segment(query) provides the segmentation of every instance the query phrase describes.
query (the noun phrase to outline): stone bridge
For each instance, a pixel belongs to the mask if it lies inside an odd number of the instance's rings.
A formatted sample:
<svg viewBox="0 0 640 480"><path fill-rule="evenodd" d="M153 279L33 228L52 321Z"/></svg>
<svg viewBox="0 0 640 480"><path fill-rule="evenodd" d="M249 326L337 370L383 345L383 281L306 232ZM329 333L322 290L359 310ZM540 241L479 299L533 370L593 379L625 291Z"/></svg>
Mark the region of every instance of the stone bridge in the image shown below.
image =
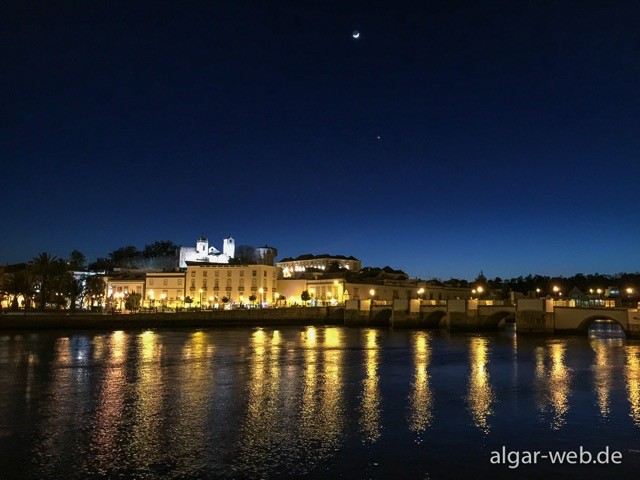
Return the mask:
<svg viewBox="0 0 640 480"><path fill-rule="evenodd" d="M519 333L586 333L590 325L597 320L608 320L619 324L628 336L640 336L640 321L638 310L631 310L616 308L582 308L555 305L553 300L545 299L522 299L515 305L469 300L452 300L437 302L414 300L398 300L386 303L352 300L347 301L345 309L345 324L356 326L388 326L412 328L445 328L449 330L468 331L496 330L508 322L515 322Z"/></svg>

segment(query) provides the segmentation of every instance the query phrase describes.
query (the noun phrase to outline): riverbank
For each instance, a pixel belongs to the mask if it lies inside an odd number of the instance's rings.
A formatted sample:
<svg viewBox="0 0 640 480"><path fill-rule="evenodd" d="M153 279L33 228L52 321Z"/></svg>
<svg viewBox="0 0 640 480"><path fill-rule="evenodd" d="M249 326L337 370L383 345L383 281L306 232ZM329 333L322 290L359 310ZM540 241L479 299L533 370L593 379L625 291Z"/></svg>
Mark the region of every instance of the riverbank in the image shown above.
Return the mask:
<svg viewBox="0 0 640 480"><path fill-rule="evenodd" d="M28 330L69 329L132 330L150 328L183 328L248 326L253 327L269 326L344 325L344 309L340 307L302 307L298 308L274 309L258 309L220 310L195 312L116 314L39 312L0 315L0 330Z"/></svg>

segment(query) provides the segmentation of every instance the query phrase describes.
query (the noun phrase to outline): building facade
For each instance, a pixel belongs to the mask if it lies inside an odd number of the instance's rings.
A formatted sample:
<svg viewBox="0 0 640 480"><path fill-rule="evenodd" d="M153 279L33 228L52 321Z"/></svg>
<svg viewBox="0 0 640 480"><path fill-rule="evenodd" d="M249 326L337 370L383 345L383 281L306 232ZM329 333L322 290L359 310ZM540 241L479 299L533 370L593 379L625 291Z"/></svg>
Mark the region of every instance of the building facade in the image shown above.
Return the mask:
<svg viewBox="0 0 640 480"><path fill-rule="evenodd" d="M185 280L186 276L185 272L150 272L146 274L146 285L145 304L150 307L158 306L158 305L171 308L182 307L185 295Z"/></svg>
<svg viewBox="0 0 640 480"><path fill-rule="evenodd" d="M192 300L192 305L204 308L220 308L224 306L236 306L260 303L266 305L274 305L280 296L277 290L277 267L266 265L250 265L208 264L197 262L187 262L185 295ZM255 296L255 300L250 299Z"/></svg>
<svg viewBox="0 0 640 480"><path fill-rule="evenodd" d="M309 270L316 271L329 271L332 267L336 266L343 269L356 272L362 269L361 261L352 256L348 257L341 255L331 255L327 254L317 255L306 254L293 258L289 257L277 262L277 266L281 269L283 278L291 278L296 276Z"/></svg>

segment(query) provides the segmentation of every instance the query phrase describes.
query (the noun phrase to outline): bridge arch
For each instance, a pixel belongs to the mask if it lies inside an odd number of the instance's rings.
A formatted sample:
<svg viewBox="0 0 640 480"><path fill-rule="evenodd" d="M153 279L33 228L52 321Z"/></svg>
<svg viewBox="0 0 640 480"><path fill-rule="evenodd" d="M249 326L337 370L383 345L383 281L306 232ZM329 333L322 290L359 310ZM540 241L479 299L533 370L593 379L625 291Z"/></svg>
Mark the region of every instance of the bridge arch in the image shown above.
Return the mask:
<svg viewBox="0 0 640 480"><path fill-rule="evenodd" d="M626 335L627 333L626 326L616 319L612 317L605 314L598 314L596 315L592 315L582 320L578 326L579 330L587 333L590 326L597 320L607 320L614 323L618 325Z"/></svg>
<svg viewBox="0 0 640 480"><path fill-rule="evenodd" d="M420 315L419 326L429 328L439 328L441 321L447 316L447 312L443 310L435 310L437 311L426 312Z"/></svg>
<svg viewBox="0 0 640 480"><path fill-rule="evenodd" d="M386 308L375 312L371 320L371 325L380 326L391 326L391 319L393 311L391 308Z"/></svg>
<svg viewBox="0 0 640 480"><path fill-rule="evenodd" d="M493 313L483 318L479 318L479 323L481 328L492 329L498 329L503 322L511 322L515 323L516 319L515 312L506 310L502 310Z"/></svg>

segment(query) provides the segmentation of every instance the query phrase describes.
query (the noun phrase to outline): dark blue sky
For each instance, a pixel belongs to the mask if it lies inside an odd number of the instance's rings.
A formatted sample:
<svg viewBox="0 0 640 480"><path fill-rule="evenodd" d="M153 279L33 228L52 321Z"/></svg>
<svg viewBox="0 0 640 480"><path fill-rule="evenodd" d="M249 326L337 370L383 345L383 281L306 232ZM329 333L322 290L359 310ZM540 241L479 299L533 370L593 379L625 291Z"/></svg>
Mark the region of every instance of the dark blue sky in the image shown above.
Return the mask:
<svg viewBox="0 0 640 480"><path fill-rule="evenodd" d="M240 2L45 2L7 1L0 10L0 157L2 165L0 263L25 261L44 250L65 258L75 247L92 259L129 243L140 247L162 238L190 246L202 232L219 248L223 237L233 235L239 244L275 245L283 258L309 252L354 255L368 265L390 265L421 277L474 277L482 269L487 276L640 271L640 3L635 1L567 2Z"/></svg>

